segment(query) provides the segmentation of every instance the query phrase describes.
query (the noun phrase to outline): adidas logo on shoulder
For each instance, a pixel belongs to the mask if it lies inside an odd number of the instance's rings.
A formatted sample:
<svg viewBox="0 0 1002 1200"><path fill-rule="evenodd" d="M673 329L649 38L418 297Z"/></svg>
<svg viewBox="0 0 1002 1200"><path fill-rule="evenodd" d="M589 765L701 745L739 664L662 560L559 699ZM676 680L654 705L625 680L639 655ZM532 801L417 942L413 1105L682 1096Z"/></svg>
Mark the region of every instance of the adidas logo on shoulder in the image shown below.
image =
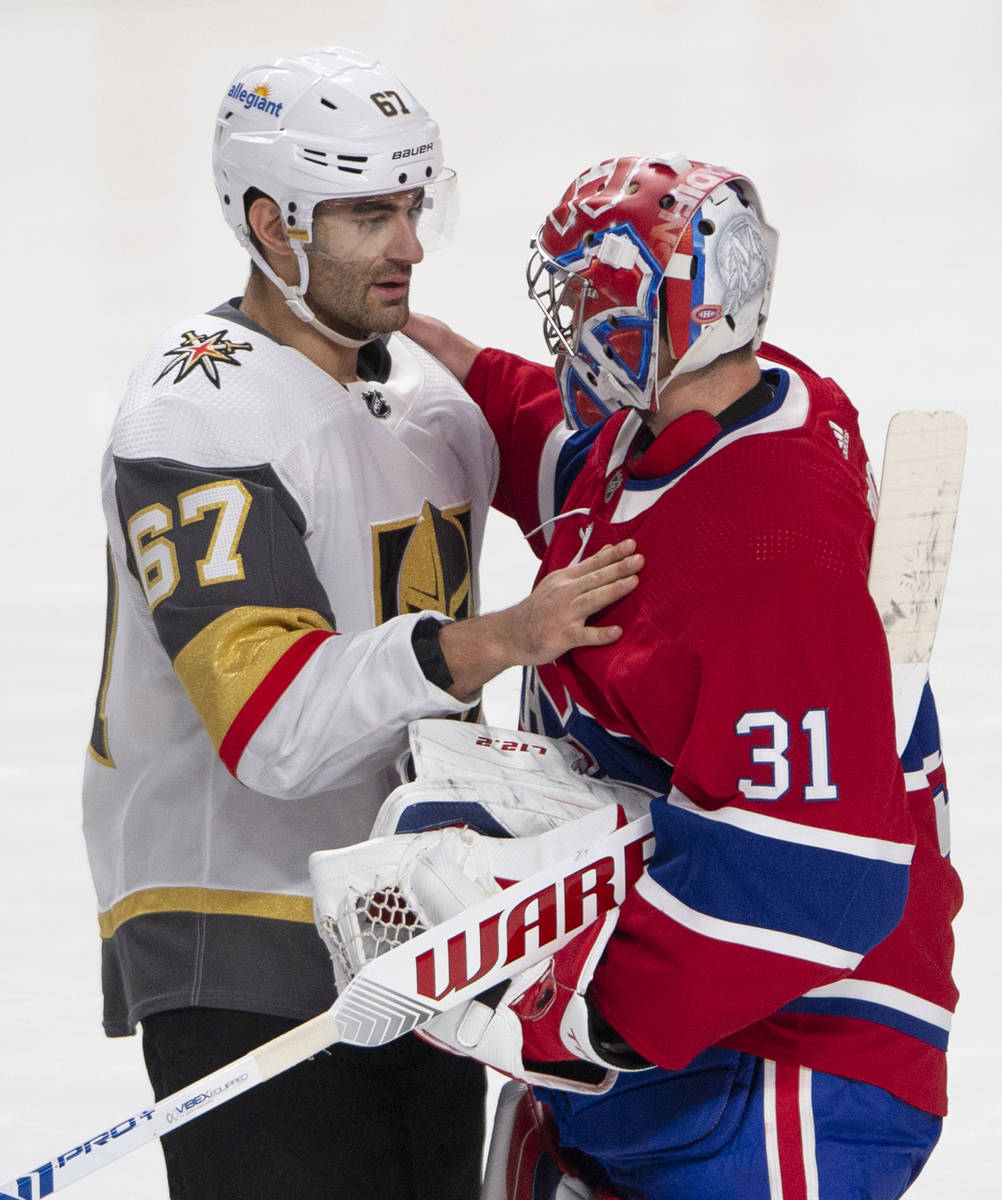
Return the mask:
<svg viewBox="0 0 1002 1200"><path fill-rule="evenodd" d="M850 434L835 422L829 419L828 423L835 437L844 458L848 460L850 445Z"/></svg>

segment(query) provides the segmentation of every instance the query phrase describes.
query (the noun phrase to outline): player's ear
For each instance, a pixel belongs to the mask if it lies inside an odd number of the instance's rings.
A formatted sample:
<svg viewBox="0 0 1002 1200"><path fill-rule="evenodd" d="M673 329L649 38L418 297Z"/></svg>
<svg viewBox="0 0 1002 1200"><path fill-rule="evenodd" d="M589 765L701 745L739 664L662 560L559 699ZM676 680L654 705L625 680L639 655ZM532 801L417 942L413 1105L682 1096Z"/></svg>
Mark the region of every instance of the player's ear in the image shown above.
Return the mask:
<svg viewBox="0 0 1002 1200"><path fill-rule="evenodd" d="M287 238L279 207L268 196L257 196L248 207L247 218L251 231L265 255L276 267L285 259L293 260L294 255Z"/></svg>

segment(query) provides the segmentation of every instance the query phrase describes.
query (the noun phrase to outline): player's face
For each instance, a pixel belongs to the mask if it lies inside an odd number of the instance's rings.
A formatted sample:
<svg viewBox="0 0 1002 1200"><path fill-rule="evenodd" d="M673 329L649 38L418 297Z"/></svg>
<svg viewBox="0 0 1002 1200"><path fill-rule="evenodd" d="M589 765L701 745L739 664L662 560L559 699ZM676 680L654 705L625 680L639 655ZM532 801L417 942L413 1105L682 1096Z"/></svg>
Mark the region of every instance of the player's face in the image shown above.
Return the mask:
<svg viewBox="0 0 1002 1200"><path fill-rule="evenodd" d="M416 223L421 211L423 192L419 189L385 195L324 202L315 210L313 241L306 251L310 264L310 276L306 299L322 321L350 337L371 332L386 333L401 328L409 316L409 289L412 266L423 259L423 251L416 234Z"/></svg>

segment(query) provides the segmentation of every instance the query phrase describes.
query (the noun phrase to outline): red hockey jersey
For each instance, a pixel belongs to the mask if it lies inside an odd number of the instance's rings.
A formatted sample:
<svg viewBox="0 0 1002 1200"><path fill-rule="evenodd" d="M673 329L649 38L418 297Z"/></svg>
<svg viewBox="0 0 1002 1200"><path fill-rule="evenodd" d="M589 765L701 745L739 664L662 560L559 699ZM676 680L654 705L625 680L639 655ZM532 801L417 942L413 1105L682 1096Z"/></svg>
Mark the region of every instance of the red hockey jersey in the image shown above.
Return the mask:
<svg viewBox="0 0 1002 1200"><path fill-rule="evenodd" d="M603 1014L645 1057L667 1069L680 1068L709 1045L721 1045L876 1084L928 1112L946 1112L945 1049L953 1006L951 921L960 904L961 887L949 859L946 788L933 698L927 689L904 756L896 755L889 661L882 628L866 585L875 493L854 409L839 388L782 351L763 346L761 403L722 422L700 411L678 418L640 454L641 417L622 410L594 429L572 434L563 425L552 371L491 349L479 354L467 382L501 445L502 474L494 502L531 534L545 573L630 536L646 558L637 589L599 617L624 628L622 639L610 647L578 649L526 676L522 723L534 731L571 738L591 756L596 771L652 788L655 856L627 902L588 995Z"/></svg>

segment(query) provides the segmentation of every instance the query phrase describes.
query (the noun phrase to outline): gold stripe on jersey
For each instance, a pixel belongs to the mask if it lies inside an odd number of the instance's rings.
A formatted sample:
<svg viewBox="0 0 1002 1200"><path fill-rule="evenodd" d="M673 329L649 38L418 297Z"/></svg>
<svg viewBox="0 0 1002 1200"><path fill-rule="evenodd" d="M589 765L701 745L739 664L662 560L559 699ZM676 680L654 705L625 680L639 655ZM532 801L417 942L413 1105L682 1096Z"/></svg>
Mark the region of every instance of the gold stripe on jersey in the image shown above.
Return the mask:
<svg viewBox="0 0 1002 1200"><path fill-rule="evenodd" d="M334 632L329 623L314 610L243 606L228 611L200 631L175 657L174 669L206 727L217 752L230 726L245 704L278 661L300 638L313 631Z"/></svg>
<svg viewBox="0 0 1002 1200"><path fill-rule="evenodd" d="M119 596L119 586L110 544L106 544L107 592L105 640L101 677L95 708L95 715L91 741L88 747L89 752L96 761L109 768L114 768L115 764L110 751L106 705L118 620Z"/></svg>
<svg viewBox="0 0 1002 1200"><path fill-rule="evenodd" d="M134 918L149 914L182 912L212 915L243 916L291 921L299 923L313 924L312 897L197 887L155 887L141 890L128 895L98 916L100 934L103 939L111 938L122 924Z"/></svg>

